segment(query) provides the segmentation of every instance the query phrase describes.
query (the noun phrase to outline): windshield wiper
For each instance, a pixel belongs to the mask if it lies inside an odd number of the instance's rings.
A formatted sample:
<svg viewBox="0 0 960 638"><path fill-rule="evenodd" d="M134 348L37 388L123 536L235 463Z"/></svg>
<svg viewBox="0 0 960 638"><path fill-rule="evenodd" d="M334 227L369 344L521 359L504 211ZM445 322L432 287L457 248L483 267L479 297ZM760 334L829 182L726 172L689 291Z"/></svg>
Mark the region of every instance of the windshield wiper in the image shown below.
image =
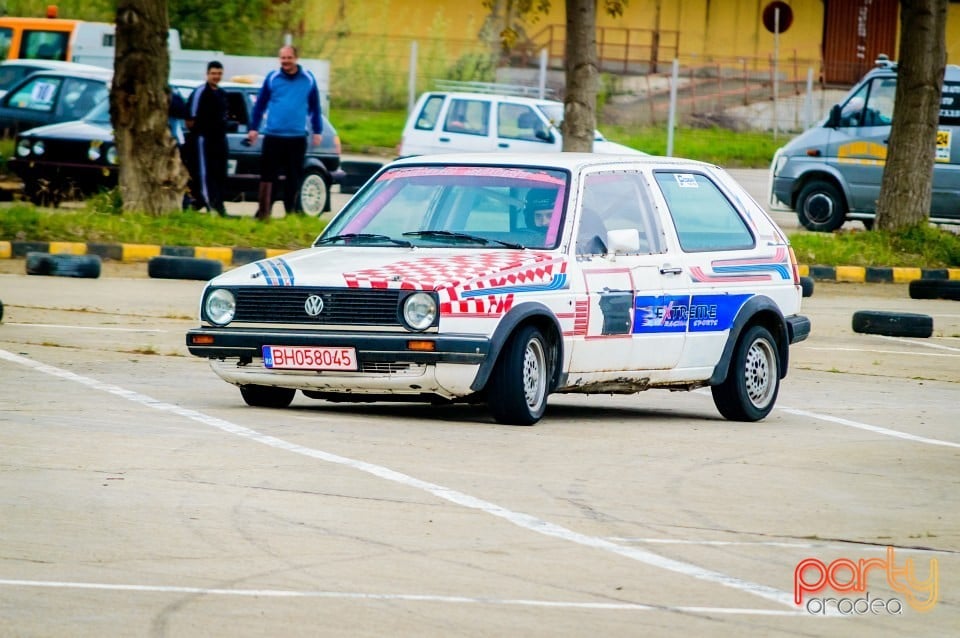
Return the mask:
<svg viewBox="0 0 960 638"><path fill-rule="evenodd" d="M523 249L524 245L479 236L465 233L439 230L427 230L423 231L411 231L402 233L405 236L414 236L430 238L445 238L471 241L475 243L486 244L493 242L509 248L519 249Z"/></svg>
<svg viewBox="0 0 960 638"><path fill-rule="evenodd" d="M398 246L413 247L409 241L396 239L386 235L367 233L346 233L323 238L316 241L314 245L318 245L330 243L337 241L361 240L378 241L386 241Z"/></svg>

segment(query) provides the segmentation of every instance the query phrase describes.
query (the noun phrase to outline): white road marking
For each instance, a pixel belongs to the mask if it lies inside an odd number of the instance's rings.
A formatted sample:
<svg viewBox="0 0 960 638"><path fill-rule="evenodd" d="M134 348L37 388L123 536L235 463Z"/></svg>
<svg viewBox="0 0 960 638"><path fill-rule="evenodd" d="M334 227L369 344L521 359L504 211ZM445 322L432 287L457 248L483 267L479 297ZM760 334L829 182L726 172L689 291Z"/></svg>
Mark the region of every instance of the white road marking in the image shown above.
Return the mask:
<svg viewBox="0 0 960 638"><path fill-rule="evenodd" d="M872 335L878 338L892 341L900 343L937 349L941 349L960 353L960 348L953 347L914 338L912 339L882 335Z"/></svg>
<svg viewBox="0 0 960 638"><path fill-rule="evenodd" d="M621 603L557 601L522 599L509 599L411 594L383 594L327 591L309 591L265 589L234 589L112 584L76 582L0 579L0 586L32 587L62 589L79 589L133 592L273 598L315 598L465 604L500 606L520 606L596 610L684 612L698 614L732 614L778 616L810 616L805 611L689 606L668 606Z"/></svg>
<svg viewBox="0 0 960 638"><path fill-rule="evenodd" d="M776 409L795 415L829 422L878 434L925 444L947 447L960 448L960 443L930 438L868 424L830 415L826 415L788 407L778 407Z"/></svg>
<svg viewBox="0 0 960 638"><path fill-rule="evenodd" d="M911 356L936 357L946 357L951 358L960 357L960 354L920 352L905 350L885 350L862 348L824 347L808 347L804 350L827 351L841 351L884 354L891 354ZM941 346L942 348L960 353L960 349L951 348L946 346ZM934 344L927 344L932 346Z"/></svg>
<svg viewBox="0 0 960 638"><path fill-rule="evenodd" d="M52 328L76 330L106 331L135 332L165 333L169 331L160 329L136 328L108 327L98 327L70 325L48 324L16 323L7 323L4 325L11 326L37 328Z"/></svg>
<svg viewBox="0 0 960 638"><path fill-rule="evenodd" d="M177 415L271 447L347 467L408 487L426 492L436 497L466 508L478 510L502 519L526 530L615 554L658 568L714 584L718 584L795 609L792 594L764 585L740 579L733 576L674 559L667 558L646 550L620 545L598 537L580 533L525 513L513 511L495 504L447 487L421 480L386 467L303 446L252 430L243 426L190 409L160 401L146 395L115 385L105 383L1 350L0 358L52 376L75 382L153 409Z"/></svg>

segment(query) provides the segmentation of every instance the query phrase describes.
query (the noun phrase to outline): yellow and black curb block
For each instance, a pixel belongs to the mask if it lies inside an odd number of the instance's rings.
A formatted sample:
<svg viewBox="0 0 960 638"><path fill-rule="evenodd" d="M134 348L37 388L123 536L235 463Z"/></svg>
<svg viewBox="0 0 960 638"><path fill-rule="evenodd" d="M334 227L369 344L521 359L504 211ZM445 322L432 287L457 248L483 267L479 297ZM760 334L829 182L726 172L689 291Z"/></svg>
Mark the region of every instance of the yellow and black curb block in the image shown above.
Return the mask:
<svg viewBox="0 0 960 638"><path fill-rule="evenodd" d="M147 244L120 244L65 242L0 241L0 259L25 258L28 252L64 253L78 255L97 255L103 259L130 263L145 262L156 256L175 256L217 260L227 267L245 264L268 257L275 257L291 251L284 249L166 246ZM915 280L960 280L960 268L948 268L926 269L910 267L878 267L799 265L800 276L809 276L815 280L862 283L908 283Z"/></svg>

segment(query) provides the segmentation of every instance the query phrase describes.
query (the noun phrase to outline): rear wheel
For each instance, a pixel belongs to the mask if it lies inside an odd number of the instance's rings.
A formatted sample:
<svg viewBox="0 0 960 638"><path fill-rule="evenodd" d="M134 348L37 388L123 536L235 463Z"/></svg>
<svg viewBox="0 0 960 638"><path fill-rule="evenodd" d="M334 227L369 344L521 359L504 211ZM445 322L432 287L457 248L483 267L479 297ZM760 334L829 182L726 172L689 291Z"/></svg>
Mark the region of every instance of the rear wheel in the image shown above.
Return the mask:
<svg viewBox="0 0 960 638"><path fill-rule="evenodd" d="M296 393L296 389L274 387L270 386L248 385L242 385L240 389L241 394L246 404L253 407L284 408L290 405Z"/></svg>
<svg viewBox="0 0 960 638"><path fill-rule="evenodd" d="M844 197L837 187L826 181L813 181L804 186L798 195L796 209L799 221L807 230L823 232L831 232L841 227L845 221L847 212L847 207Z"/></svg>
<svg viewBox="0 0 960 638"><path fill-rule="evenodd" d="M488 406L497 422L512 425L533 425L542 418L546 408L550 374L548 353L549 349L544 336L535 326L528 325L516 332L504 348L488 386Z"/></svg>
<svg viewBox="0 0 960 638"><path fill-rule="evenodd" d="M329 187L322 172L316 169L308 169L302 181L298 194L299 205L297 210L302 210L306 215L314 217L318 216L326 210L329 193Z"/></svg>
<svg viewBox="0 0 960 638"><path fill-rule="evenodd" d="M718 410L725 418L735 421L757 421L767 416L774 406L779 391L780 375L780 364L778 346L769 331L762 326L756 325L749 328L739 339L726 379L721 384L711 387L714 402Z"/></svg>

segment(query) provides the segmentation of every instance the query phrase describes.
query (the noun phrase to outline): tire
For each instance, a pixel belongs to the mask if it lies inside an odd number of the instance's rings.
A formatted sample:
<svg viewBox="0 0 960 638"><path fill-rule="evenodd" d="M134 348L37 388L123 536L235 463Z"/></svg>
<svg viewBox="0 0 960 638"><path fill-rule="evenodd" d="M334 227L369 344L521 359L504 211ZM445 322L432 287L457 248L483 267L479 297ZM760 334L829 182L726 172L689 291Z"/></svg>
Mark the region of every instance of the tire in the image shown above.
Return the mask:
<svg viewBox="0 0 960 638"><path fill-rule="evenodd" d="M841 192L833 184L823 181L812 181L802 188L797 198L796 210L799 221L808 230L820 232L831 232L841 227L845 221L847 212L847 205Z"/></svg>
<svg viewBox="0 0 960 638"><path fill-rule="evenodd" d="M909 296L914 299L939 299L960 300L960 280L942 280L921 279L911 281L909 285Z"/></svg>
<svg viewBox="0 0 960 638"><path fill-rule="evenodd" d="M777 344L769 331L762 326L754 325L745 331L738 341L726 378L722 383L711 387L714 402L721 415L732 421L756 422L767 416L773 408L779 393L781 361Z"/></svg>
<svg viewBox="0 0 960 638"><path fill-rule="evenodd" d="M296 389L274 387L270 386L248 385L239 386L242 397L246 404L252 407L281 408L285 408L289 406L293 399L296 393Z"/></svg>
<svg viewBox="0 0 960 638"><path fill-rule="evenodd" d="M800 282L802 290L802 297L811 297L814 292L814 278L807 276L800 276Z"/></svg>
<svg viewBox="0 0 960 638"><path fill-rule="evenodd" d="M542 333L534 326L528 325L523 327L512 336L501 353L488 386L487 400L488 408L497 422L510 425L533 425L541 419L546 409L549 383L551 374L548 353L550 349Z"/></svg>
<svg viewBox="0 0 960 638"><path fill-rule="evenodd" d="M852 325L853 331L859 333L892 336L927 338L932 335L933 327L933 318L923 314L865 310L854 312L852 319Z"/></svg>
<svg viewBox="0 0 960 638"><path fill-rule="evenodd" d="M40 252L28 252L26 256L26 274L31 275L40 275L85 278L99 278L101 271L101 258L96 255L51 254Z"/></svg>
<svg viewBox="0 0 960 638"><path fill-rule="evenodd" d="M307 216L314 217L321 215L324 211L329 209L329 186L323 173L316 169L308 169L305 174L300 186L297 197L297 208Z"/></svg>
<svg viewBox="0 0 960 638"><path fill-rule="evenodd" d="M223 265L219 260L174 256L166 256L162 255L151 258L148 263L148 275L152 278L199 280L207 281L221 274L223 270Z"/></svg>

